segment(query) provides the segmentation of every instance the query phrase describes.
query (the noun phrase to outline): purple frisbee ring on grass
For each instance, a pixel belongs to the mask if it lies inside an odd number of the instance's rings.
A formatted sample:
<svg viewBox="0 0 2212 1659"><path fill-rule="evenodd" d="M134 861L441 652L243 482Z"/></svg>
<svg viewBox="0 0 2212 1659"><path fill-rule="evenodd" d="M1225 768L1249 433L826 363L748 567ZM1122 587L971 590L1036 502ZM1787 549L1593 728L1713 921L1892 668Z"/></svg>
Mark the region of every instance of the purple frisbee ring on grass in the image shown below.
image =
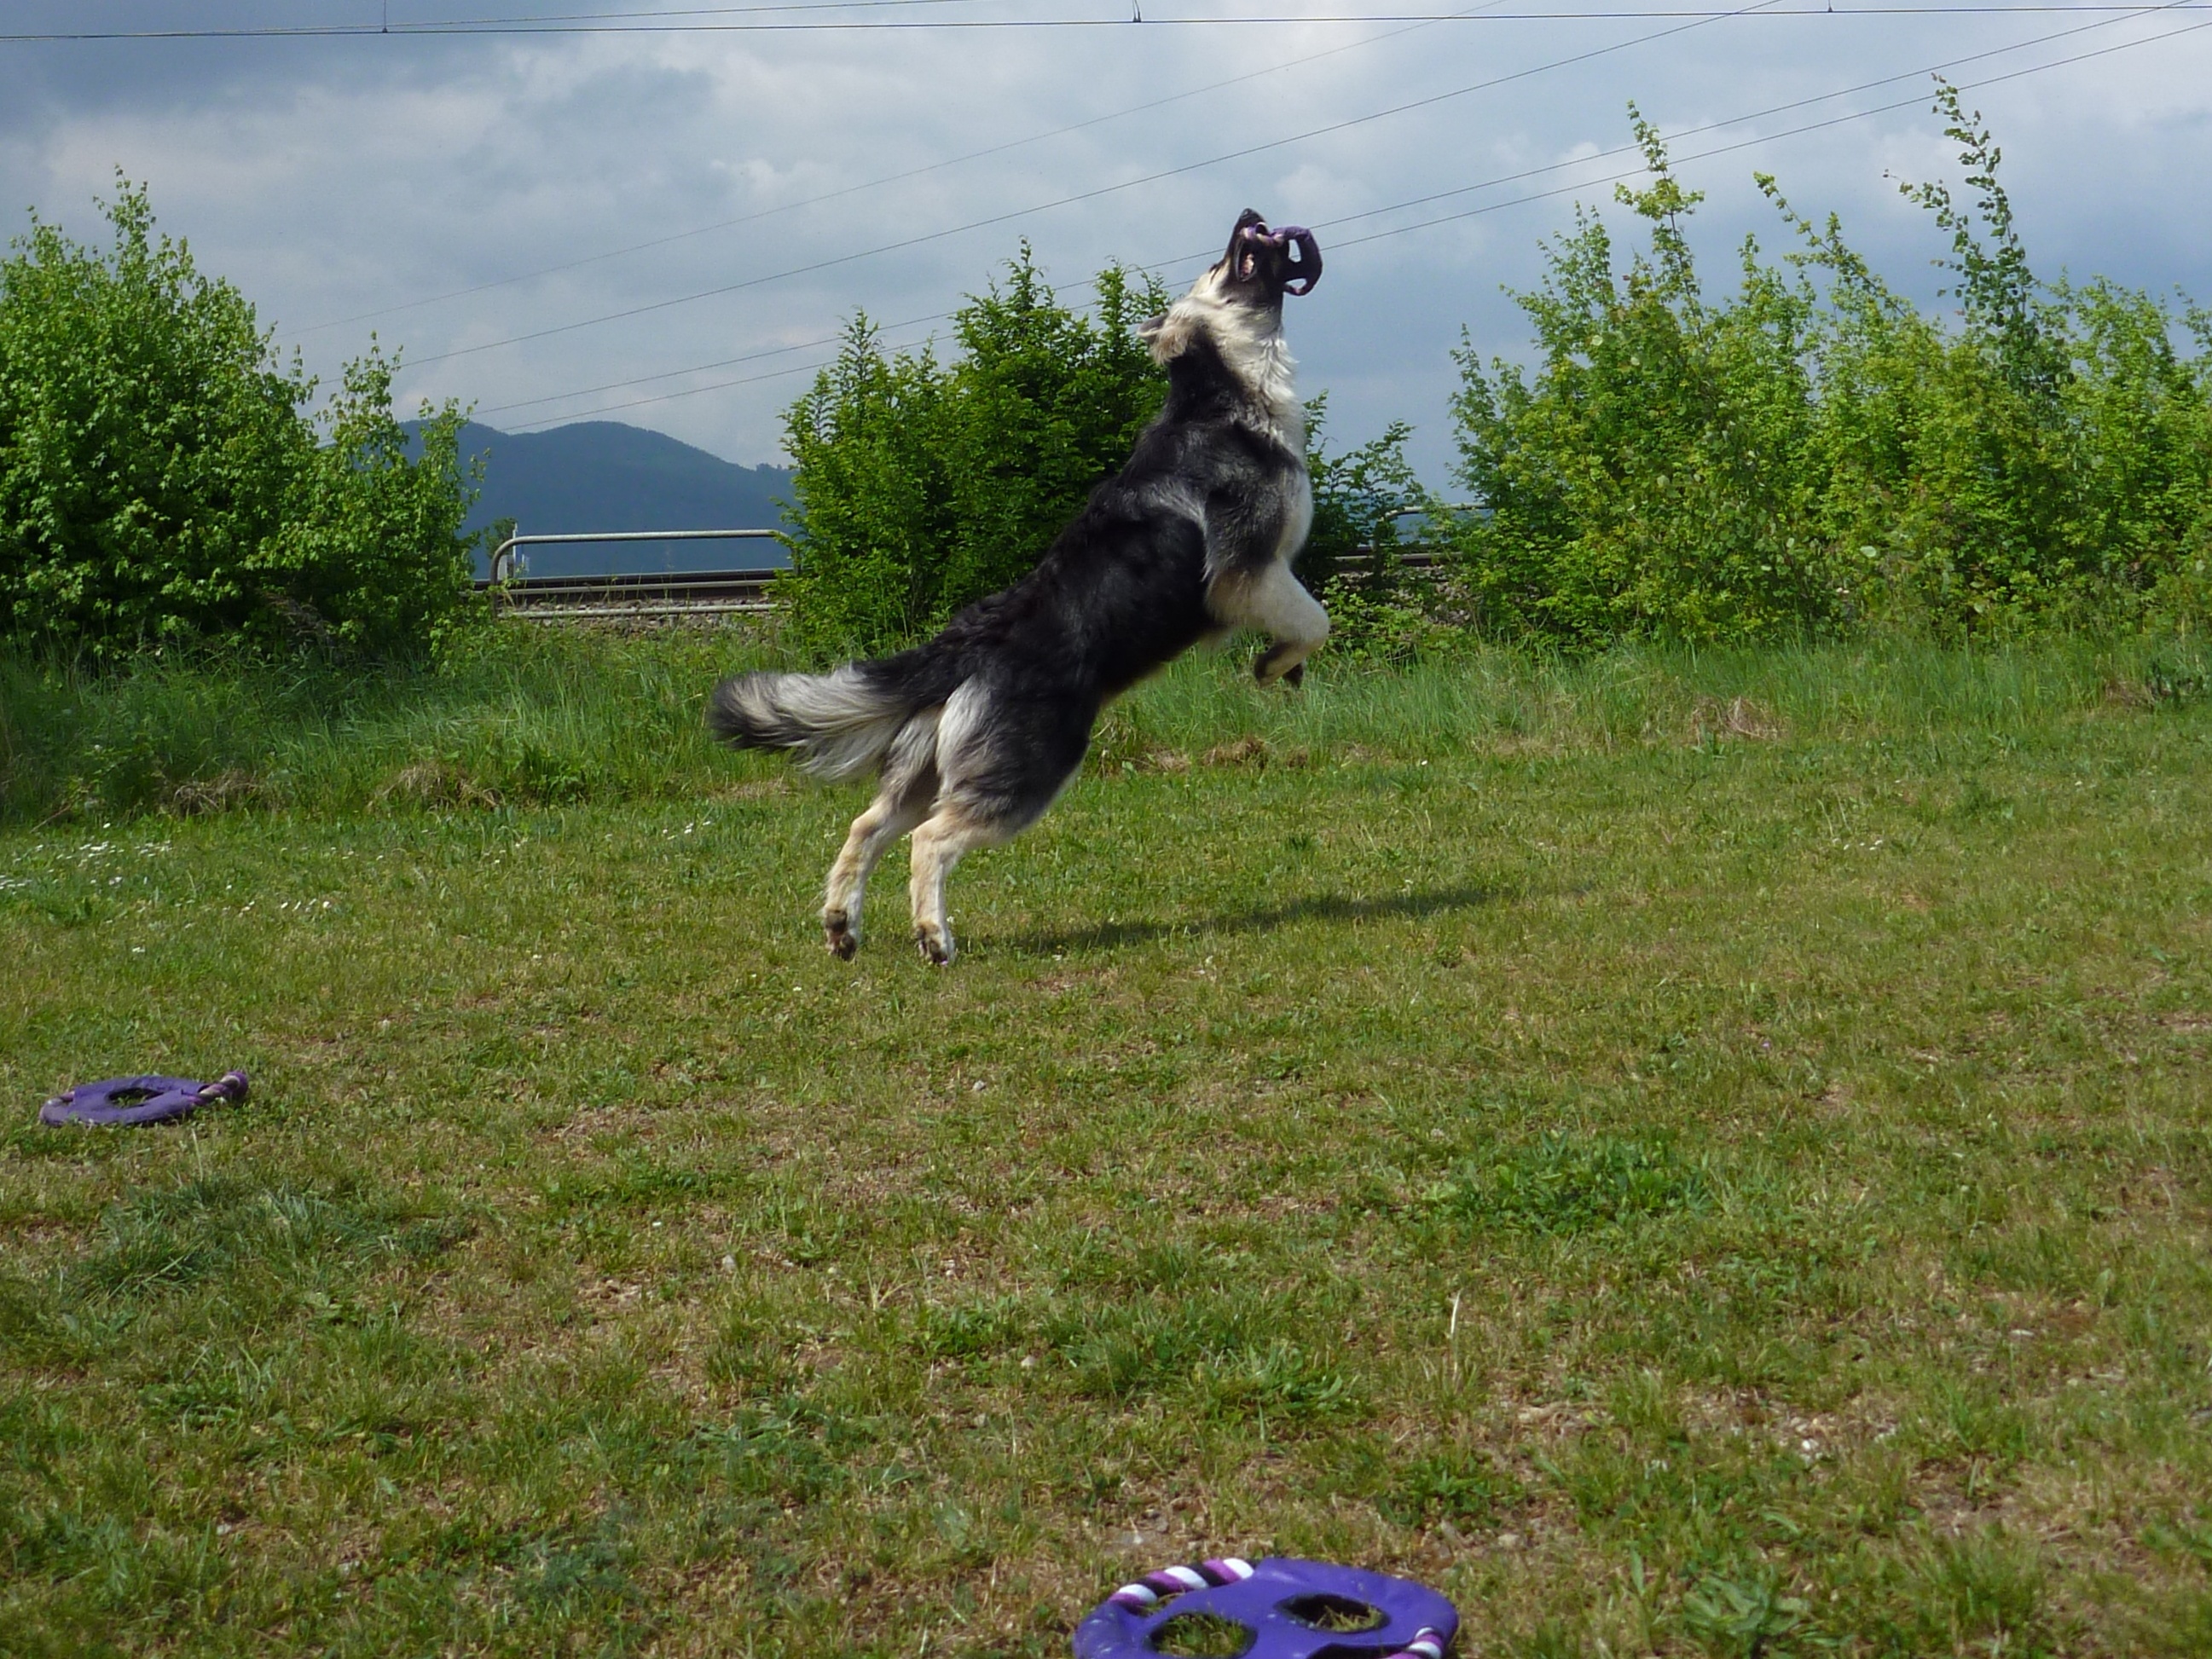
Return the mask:
<svg viewBox="0 0 2212 1659"><path fill-rule="evenodd" d="M1449 1600L1422 1585L1376 1572L1290 1558L1267 1558L1254 1565L1232 1557L1158 1571L1122 1588L1085 1619L1073 1635L1075 1659L1153 1659L1170 1624L1201 1615L1241 1626L1249 1635L1240 1659L1442 1659L1457 1631L1458 1615Z"/></svg>
<svg viewBox="0 0 2212 1659"><path fill-rule="evenodd" d="M200 1106L216 1100L245 1101L249 1089L246 1073L234 1069L212 1083L159 1075L119 1078L80 1085L44 1103L39 1121L50 1127L74 1124L125 1127L167 1121L188 1115Z"/></svg>

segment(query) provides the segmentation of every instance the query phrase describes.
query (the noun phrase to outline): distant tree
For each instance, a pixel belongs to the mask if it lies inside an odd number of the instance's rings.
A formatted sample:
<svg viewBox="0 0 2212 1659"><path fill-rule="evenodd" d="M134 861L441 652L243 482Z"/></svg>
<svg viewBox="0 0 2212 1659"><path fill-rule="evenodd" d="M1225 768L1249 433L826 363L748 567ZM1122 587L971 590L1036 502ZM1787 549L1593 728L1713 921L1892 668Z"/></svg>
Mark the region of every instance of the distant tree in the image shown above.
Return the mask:
<svg viewBox="0 0 2212 1659"><path fill-rule="evenodd" d="M390 403L391 362L374 351L346 369L343 391L323 416L325 443L305 412L317 389L298 362L280 364L248 301L228 283L200 274L185 244L157 235L145 191L119 179L107 252L83 247L37 217L0 266L0 633L108 657L166 643L218 637L266 648L307 637L349 652L380 654L422 648L469 600L471 568L459 529L471 495L458 459L459 410L426 410L422 459L410 463Z"/></svg>
<svg viewBox="0 0 2212 1659"><path fill-rule="evenodd" d="M1088 316L1060 303L1024 246L1000 284L969 300L953 319L958 357L943 365L932 349L888 355L866 317L854 319L838 357L786 416L787 447L794 462L793 570L781 583L799 639L825 653L883 651L926 633L969 602L1004 586L1029 569L1098 483L1115 471L1164 397L1164 377L1134 335L1134 324L1167 302L1157 283L1111 267L1098 278L1098 302Z"/></svg>

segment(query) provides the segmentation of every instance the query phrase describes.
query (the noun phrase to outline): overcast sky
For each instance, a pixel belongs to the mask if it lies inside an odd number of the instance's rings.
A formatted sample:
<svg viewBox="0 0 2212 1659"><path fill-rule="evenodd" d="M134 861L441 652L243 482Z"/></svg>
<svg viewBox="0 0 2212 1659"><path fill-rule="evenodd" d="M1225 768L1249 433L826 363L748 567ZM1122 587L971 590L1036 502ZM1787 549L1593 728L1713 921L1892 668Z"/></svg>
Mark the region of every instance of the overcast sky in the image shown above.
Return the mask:
<svg viewBox="0 0 2212 1659"><path fill-rule="evenodd" d="M1762 140L1679 167L1710 198L1692 228L1712 285L1726 287L1744 234L1784 241L1751 175L1771 170L1801 210L1841 213L1848 236L1899 287L1932 301L1942 240L1895 180L1957 177L1955 157L1927 107L1928 67L1958 60L1951 72L1996 129L2023 233L2039 270L2212 294L2212 11L2190 3L2145 16L2094 9L1902 15L1793 0L1700 20L1694 0L1502 0L1453 21L1415 22L1458 9L1409 0L1150 0L1135 24L1121 0L897 0L673 11L674 0L390 0L391 33L343 38L0 41L0 203L15 234L30 209L89 240L117 168L149 185L160 223L241 289L326 379L375 331L404 352L404 397L459 398L506 429L599 415L656 428L741 463L779 459L781 415L843 319L863 309L901 343L922 339L1025 238L1071 298L1106 261L1156 264L1183 283L1243 207L1318 228L1328 275L1288 317L1304 389L1330 392L1330 432L1343 444L1407 418L1431 481L1448 477L1452 353L1464 327L1482 353L1525 354L1527 327L1500 287L1527 287L1577 203L1608 204L1632 99L1671 134L1680 156ZM0 0L0 33L381 24L380 0ZM652 31L425 35L410 26L475 18L616 17L641 14ZM945 23L1110 19L1111 27L942 27ZM1994 77L2137 40L2148 44L1986 85ZM1905 106L1790 137L1787 130L1903 101Z"/></svg>

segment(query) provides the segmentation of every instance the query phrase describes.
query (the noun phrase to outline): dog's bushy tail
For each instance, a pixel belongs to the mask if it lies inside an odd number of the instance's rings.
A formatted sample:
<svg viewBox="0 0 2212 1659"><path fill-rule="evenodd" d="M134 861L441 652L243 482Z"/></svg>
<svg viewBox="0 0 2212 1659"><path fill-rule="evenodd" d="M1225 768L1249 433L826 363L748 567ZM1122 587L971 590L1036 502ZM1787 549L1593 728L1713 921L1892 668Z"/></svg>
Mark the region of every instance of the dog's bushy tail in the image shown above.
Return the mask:
<svg viewBox="0 0 2212 1659"><path fill-rule="evenodd" d="M733 677L718 684L709 699L707 720L715 735L738 747L791 750L803 770L828 781L846 781L877 768L907 720L942 696L933 696L925 676L901 671L904 665L895 659L848 664L825 675L760 672Z"/></svg>

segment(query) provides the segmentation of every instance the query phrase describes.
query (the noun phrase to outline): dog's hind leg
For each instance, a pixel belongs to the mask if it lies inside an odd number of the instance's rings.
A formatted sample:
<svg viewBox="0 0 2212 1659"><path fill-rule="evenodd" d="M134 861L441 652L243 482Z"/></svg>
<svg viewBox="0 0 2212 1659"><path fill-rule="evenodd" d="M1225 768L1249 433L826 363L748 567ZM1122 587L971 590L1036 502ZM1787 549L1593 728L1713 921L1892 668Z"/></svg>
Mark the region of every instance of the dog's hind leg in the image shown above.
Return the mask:
<svg viewBox="0 0 2212 1659"><path fill-rule="evenodd" d="M928 793L915 790L896 794L887 787L852 823L846 842L828 877L821 917L826 945L832 954L848 961L856 954L860 940L861 910L866 883L886 849L900 836L915 828L928 816L932 802Z"/></svg>
<svg viewBox="0 0 2212 1659"><path fill-rule="evenodd" d="M945 707L935 757L941 782L933 813L913 832L911 900L916 942L925 957L939 966L951 963L957 951L945 909L945 881L954 866L969 850L1007 841L1040 817L1079 768L1097 706L1094 698L1079 702L986 686L972 680L960 688Z"/></svg>
<svg viewBox="0 0 2212 1659"><path fill-rule="evenodd" d="M938 790L933 748L939 711L932 709L909 721L895 741L887 757L881 788L869 807L853 822L845 843L827 878L822 917L826 948L843 960L854 957L860 941L861 910L866 884L889 845L928 817Z"/></svg>
<svg viewBox="0 0 2212 1659"><path fill-rule="evenodd" d="M916 943L923 956L933 965L950 965L957 953L945 907L945 881L954 866L968 851L1009 840L1022 826L979 818L957 802L942 805L914 831L910 896Z"/></svg>

